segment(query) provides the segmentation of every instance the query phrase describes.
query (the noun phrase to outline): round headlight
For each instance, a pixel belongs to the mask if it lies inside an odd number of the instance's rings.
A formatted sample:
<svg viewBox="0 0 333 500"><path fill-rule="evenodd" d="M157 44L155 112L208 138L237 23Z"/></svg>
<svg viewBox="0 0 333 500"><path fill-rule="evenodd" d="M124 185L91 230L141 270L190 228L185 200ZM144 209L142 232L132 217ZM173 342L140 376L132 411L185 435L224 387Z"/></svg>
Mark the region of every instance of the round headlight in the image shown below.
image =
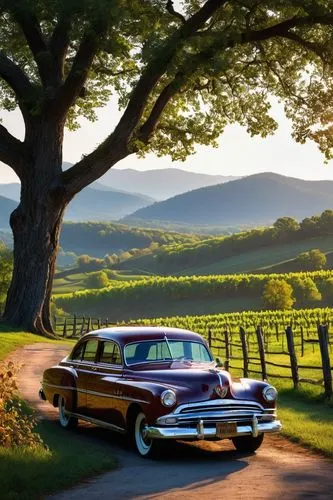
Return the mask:
<svg viewBox="0 0 333 500"><path fill-rule="evenodd" d="M266 401L275 401L277 398L277 390L272 386L268 386L263 389L263 396Z"/></svg>
<svg viewBox="0 0 333 500"><path fill-rule="evenodd" d="M173 406L176 402L176 395L174 391L170 390L165 390L161 395L161 401L164 406L169 407Z"/></svg>

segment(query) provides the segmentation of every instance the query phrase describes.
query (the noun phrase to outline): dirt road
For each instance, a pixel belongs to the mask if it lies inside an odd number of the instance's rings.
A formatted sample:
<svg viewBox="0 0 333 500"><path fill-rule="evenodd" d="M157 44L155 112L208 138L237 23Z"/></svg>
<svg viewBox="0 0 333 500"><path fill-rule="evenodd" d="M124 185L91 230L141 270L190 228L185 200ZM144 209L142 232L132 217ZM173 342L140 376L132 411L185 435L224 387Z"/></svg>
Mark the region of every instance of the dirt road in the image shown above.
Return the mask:
<svg viewBox="0 0 333 500"><path fill-rule="evenodd" d="M277 436L267 438L257 454L246 456L235 453L230 445L225 442L190 445L176 444L172 446L163 460L155 461L142 459L126 448L119 436L92 426L82 425L78 430L83 440L97 439L107 443L112 454L118 459L120 467L115 471L101 475L72 489L49 497L54 500L155 499L177 499L194 500L226 499L230 500L277 499L333 499L333 462L308 451ZM61 359L67 353L64 347L41 343L25 347L17 351L11 358L23 363L19 381L20 390L26 400L39 410L45 418L56 421L57 411L47 403L39 401L37 394L43 370Z"/></svg>

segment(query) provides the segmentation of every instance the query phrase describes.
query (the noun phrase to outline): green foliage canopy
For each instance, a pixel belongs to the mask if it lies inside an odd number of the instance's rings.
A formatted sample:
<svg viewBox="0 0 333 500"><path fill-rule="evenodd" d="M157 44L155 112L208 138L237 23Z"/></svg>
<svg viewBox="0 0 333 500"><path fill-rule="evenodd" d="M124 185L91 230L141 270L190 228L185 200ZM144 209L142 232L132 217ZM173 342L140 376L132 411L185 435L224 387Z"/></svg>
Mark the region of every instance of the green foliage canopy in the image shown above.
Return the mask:
<svg viewBox="0 0 333 500"><path fill-rule="evenodd" d="M119 106L126 110L119 126L128 125L128 152L170 154L173 159L183 159L193 152L195 143L213 145L228 123L238 123L245 126L250 134L265 136L276 130L277 124L269 115L270 96L274 95L285 102L287 114L294 121L294 138L302 143L309 138L315 140L327 157L331 157L333 144L331 129L333 81L331 67L333 58L332 41L333 10L330 0L274 0L258 2L229 0L183 0L177 13L172 1L158 0L94 0L0 0L0 31L0 106L10 111L19 105L24 117L42 113L46 106L56 106L59 113L64 110L69 128L77 129L79 115L96 120L95 109L105 104L114 93L119 97ZM109 140L98 148L98 155L89 155L85 162L92 164L108 152ZM3 138L7 138L6 129L1 129ZM64 176L72 177L77 168Z"/></svg>

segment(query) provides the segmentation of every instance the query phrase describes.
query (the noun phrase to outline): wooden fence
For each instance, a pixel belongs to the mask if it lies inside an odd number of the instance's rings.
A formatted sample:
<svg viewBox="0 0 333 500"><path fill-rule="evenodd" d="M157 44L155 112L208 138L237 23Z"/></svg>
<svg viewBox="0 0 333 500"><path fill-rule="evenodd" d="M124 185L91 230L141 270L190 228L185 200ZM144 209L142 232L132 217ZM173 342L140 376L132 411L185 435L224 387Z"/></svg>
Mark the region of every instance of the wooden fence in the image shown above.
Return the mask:
<svg viewBox="0 0 333 500"><path fill-rule="evenodd" d="M281 326L276 324L274 333L265 331L260 324L255 328L248 328L247 332L244 327L217 329L201 332L206 338L211 349L217 356L222 358L226 370L236 370L241 371L244 377L248 377L252 374L259 376L264 380L275 378L291 380L295 388L299 388L300 382L324 386L324 394L326 398L331 398L333 393L332 384L332 369L330 358L333 342L333 338L329 333L329 326L318 324L315 330L305 330L302 325L297 329L290 325L281 331ZM108 318L104 319L88 317L74 317L64 319L54 318L54 323L57 333L65 337L79 337L90 331L117 325L109 323ZM321 365L309 365L300 363L298 359L303 357L311 348L313 353L319 349ZM321 378L309 377L301 377L300 372L304 370L311 373L322 374ZM286 359L285 363L272 361L275 356Z"/></svg>
<svg viewBox="0 0 333 500"><path fill-rule="evenodd" d="M232 361L240 361L242 364L242 372L244 377L248 377L250 373L260 375L263 380L267 380L271 378L279 378L292 380L294 387L298 388L301 382L317 385L324 385L325 398L331 398L333 393L332 384L332 374L333 366L331 366L330 357L331 348L333 341L330 337L327 325L317 325L317 338L306 339L301 335L301 343L295 344L296 339L293 333L292 326L285 327L285 348L280 351L270 351L267 349L268 343L260 325L255 330L255 341L252 334L247 334L242 326L239 327L239 339L235 338L235 334L225 330L221 336L214 336L213 332L209 330L207 335L209 347L220 355L224 356L224 366L228 369L240 369ZM299 363L299 358L296 354L296 346L301 348L301 356L304 356L304 345L307 343L312 344L314 353L314 345L319 346L321 358L321 366L309 365ZM267 360L267 354L274 355L283 355L289 357L289 364L278 363ZM322 372L322 378L318 379L310 378L303 378L299 375L300 370ZM270 366L272 367L290 371L289 375L268 372ZM235 350L241 353L241 355L234 354Z"/></svg>

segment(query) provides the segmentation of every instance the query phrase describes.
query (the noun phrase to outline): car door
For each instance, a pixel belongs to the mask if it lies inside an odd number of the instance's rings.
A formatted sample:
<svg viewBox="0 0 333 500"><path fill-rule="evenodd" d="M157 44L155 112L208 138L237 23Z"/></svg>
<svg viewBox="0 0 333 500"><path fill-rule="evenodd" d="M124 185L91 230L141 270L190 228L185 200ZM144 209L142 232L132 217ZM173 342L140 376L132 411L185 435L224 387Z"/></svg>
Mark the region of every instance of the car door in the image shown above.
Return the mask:
<svg viewBox="0 0 333 500"><path fill-rule="evenodd" d="M89 415L94 418L112 425L118 428L124 428L124 420L123 416L124 412L121 386L119 383L122 377L122 361L120 349L117 343L105 340L100 342L95 369L87 381L87 403Z"/></svg>
<svg viewBox="0 0 333 500"><path fill-rule="evenodd" d="M85 342L80 343L74 351L72 356L69 362L71 367L75 369L77 374L76 387L77 396L76 407L76 413L89 416L87 401L87 386L90 378L96 369L96 358L98 346L98 339L90 339Z"/></svg>

